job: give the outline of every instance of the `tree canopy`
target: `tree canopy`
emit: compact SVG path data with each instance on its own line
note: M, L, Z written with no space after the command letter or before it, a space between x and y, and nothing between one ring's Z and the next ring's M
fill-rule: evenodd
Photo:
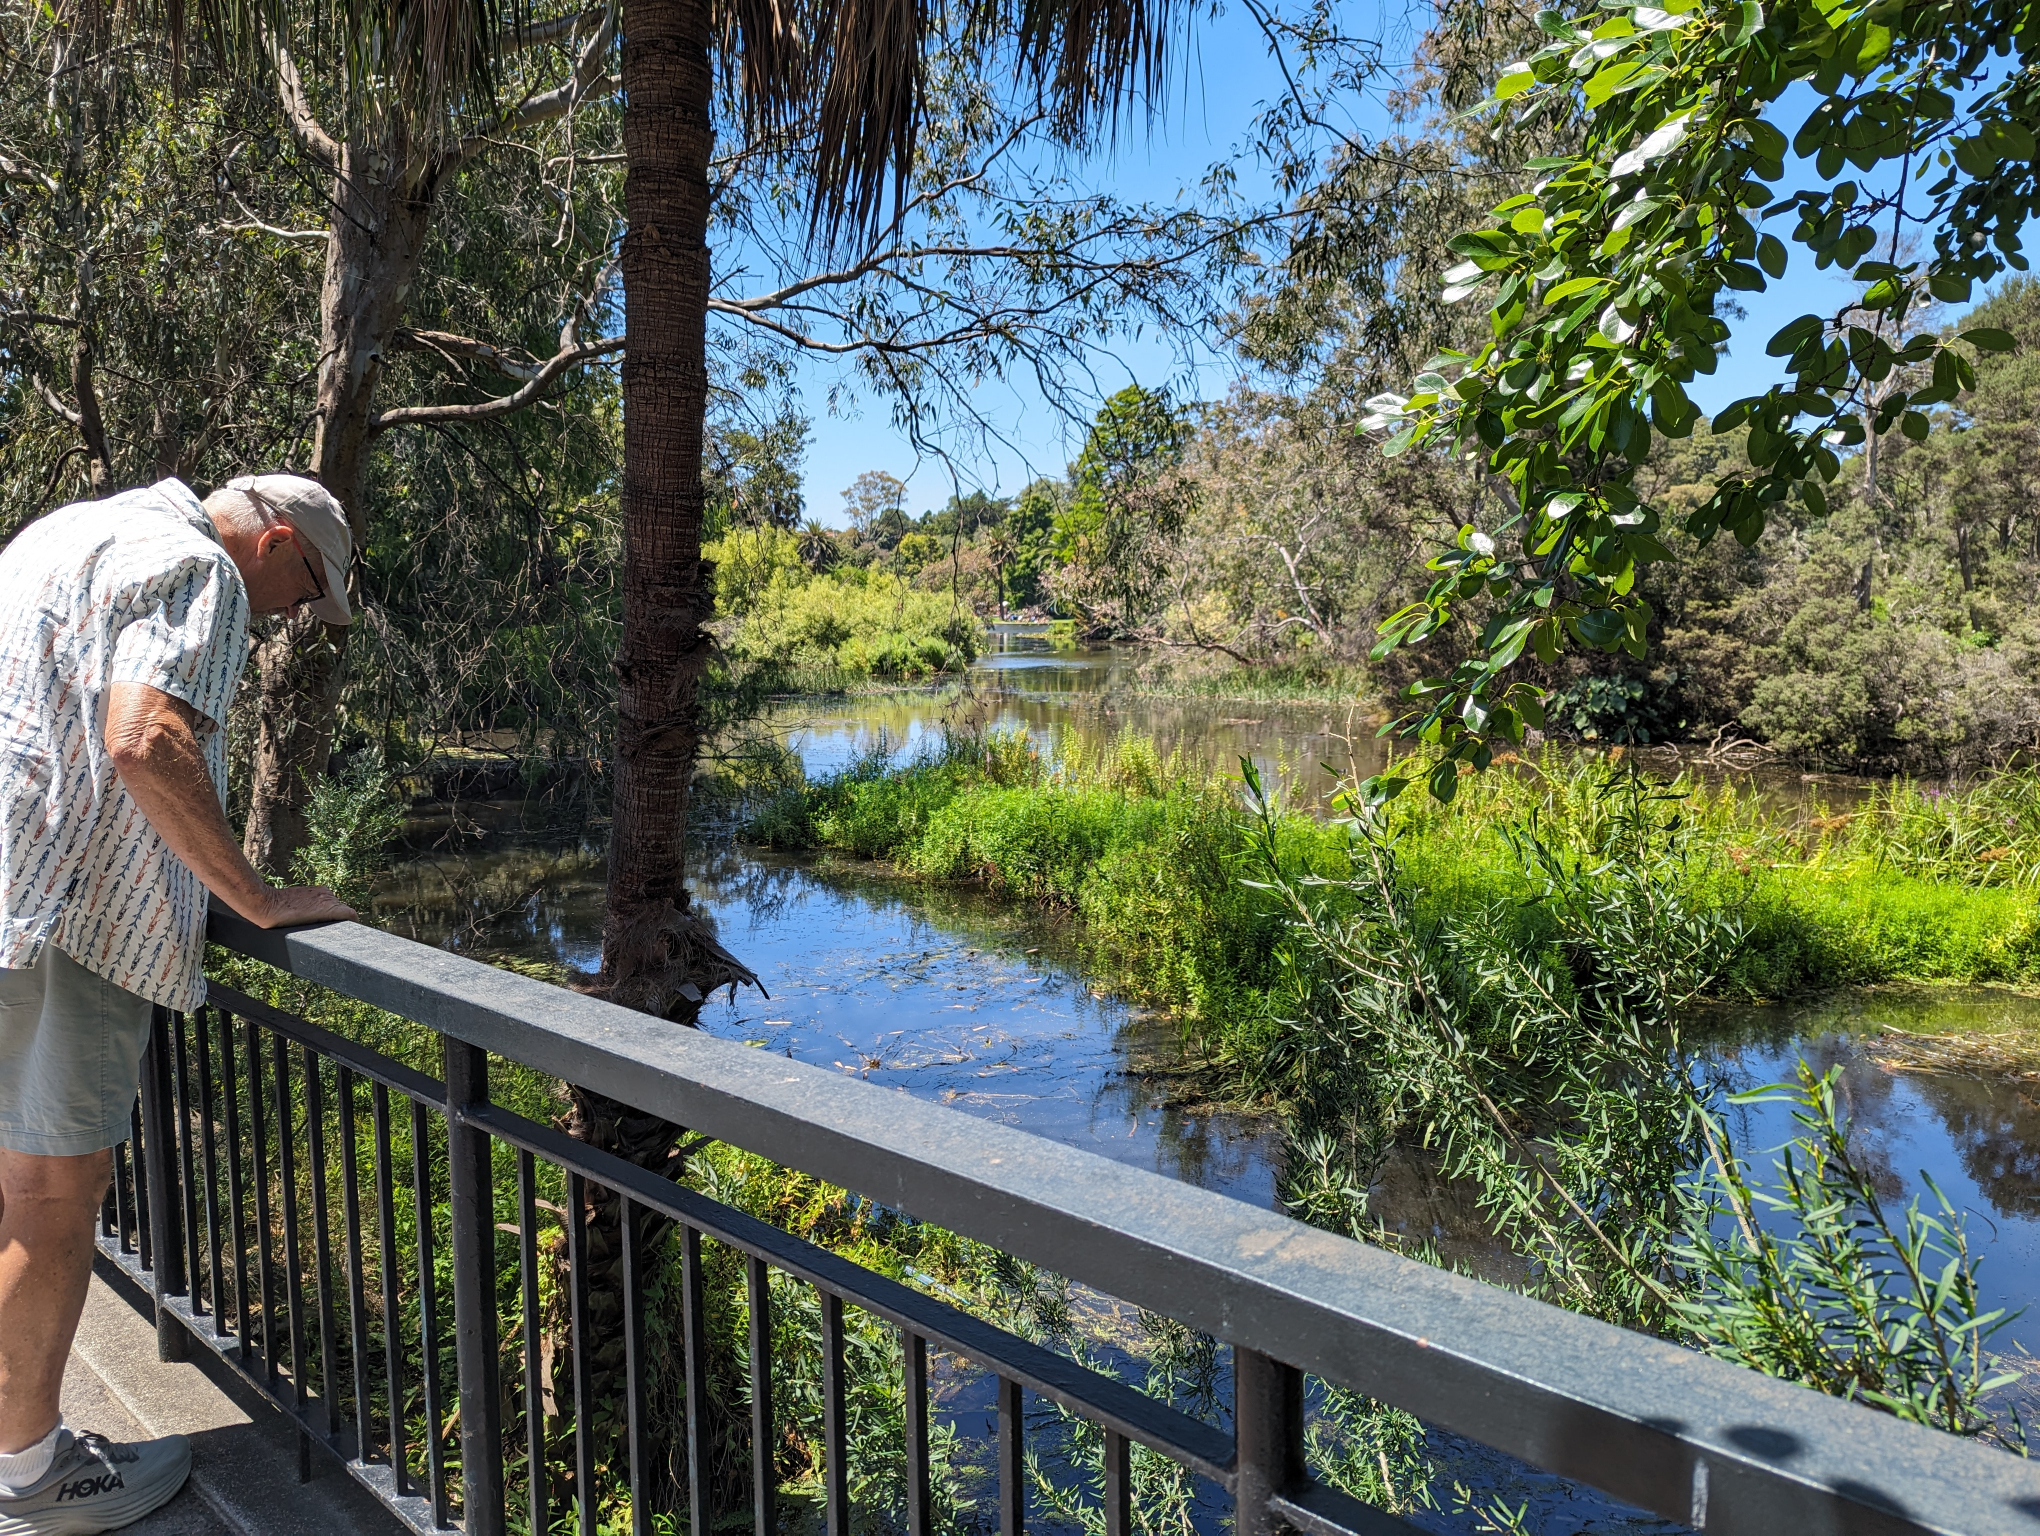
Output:
M1963 303L2006 268L2025 269L2021 234L2040 194L2032 163L2040 110L2039 35L2023 8L2001 4L1670 1L1662 6L1606 0L1590 11L1538 13L1544 46L1502 70L1484 112L1576 121L1574 147L1526 163L1537 179L1449 243L1461 261L1444 274L1445 300L1485 299L1489 335L1476 346L1441 351L1404 395L1377 396L1368 426L1394 430L1383 451L1447 450L1480 459L1510 495L1498 527L1462 526L1426 596L1386 622L1379 651L1420 642L1478 603L1479 643L1450 674L1416 684L1404 726L1442 749L1430 787L1449 797L1462 761L1481 766L1543 716L1519 664L1576 645L1641 656L1652 616L1638 573L1669 558L1664 512L1636 488L1655 441L1689 436L1701 418L1690 387L1716 367L1738 296L1831 268L1861 284L1860 297L1831 314L1802 314L1771 336L1766 354L1781 360L1778 381L1718 413L1710 432L1747 430L1748 447L1682 521L1701 543L1726 530L1747 547L1788 502L1820 512L1847 458L1895 429L1914 442L1928 436L1929 414L1975 384L1977 354L2011 349L2012 337L1988 325L1946 334L1931 324L1933 302Z

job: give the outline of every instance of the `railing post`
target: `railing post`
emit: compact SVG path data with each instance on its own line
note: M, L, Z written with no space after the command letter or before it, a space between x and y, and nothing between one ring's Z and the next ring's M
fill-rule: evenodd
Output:
M185 1330L166 1303L167 1297L185 1292L179 1194L175 1171L177 1130L170 1074L168 1010L159 1005L153 1007L149 1042L144 1052L141 1077L142 1147L150 1232L151 1281L160 1361L171 1362L187 1359L188 1341Z
M1270 1506L1270 1501L1299 1487L1305 1476L1302 1372L1260 1353L1234 1348L1236 1463L1236 1531L1239 1536L1276 1536L1287 1524Z
M505 1488L498 1367L492 1143L487 1133L462 1123L462 1111L488 1102L487 1052L448 1036L444 1038L449 1153L457 1373L461 1403L463 1526L468 1536L503 1536Z

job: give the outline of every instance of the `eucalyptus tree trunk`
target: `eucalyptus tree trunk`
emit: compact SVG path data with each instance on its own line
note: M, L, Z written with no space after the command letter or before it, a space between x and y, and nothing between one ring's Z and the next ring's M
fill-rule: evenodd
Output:
M321 360L316 389L316 433L309 472L341 501L360 548L368 535L362 476L373 435L374 401L386 347L401 320L426 242L437 189L435 176L411 168L402 142L384 145L344 144L333 182L325 272L321 293ZM326 770L344 675L346 631L305 614L279 624L255 651L259 706L244 851L256 868L281 879L308 838L307 815L312 789Z

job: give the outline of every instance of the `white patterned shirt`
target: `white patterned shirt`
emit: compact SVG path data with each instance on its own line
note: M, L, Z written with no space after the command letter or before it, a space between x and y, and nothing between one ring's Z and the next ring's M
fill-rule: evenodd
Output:
M249 602L243 581L195 495L177 479L57 510L24 527L0 553L0 968L31 968L49 941L94 973L151 1001L185 1011L200 1005L207 891L153 830L118 778L105 741L106 698L114 682L145 683L194 707L208 768L225 804L227 714L248 655Z

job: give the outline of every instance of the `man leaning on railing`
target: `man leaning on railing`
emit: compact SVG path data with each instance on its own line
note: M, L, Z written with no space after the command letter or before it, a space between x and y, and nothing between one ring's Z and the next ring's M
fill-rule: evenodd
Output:
M101 1532L135 1521L170 1498L184 1482L191 1456L183 1436L124 1446L61 1423L59 1389L90 1279L94 1223L109 1181L108 1149L126 1138L154 1003L185 1011L200 1005L207 890L263 928L356 915L324 887L272 888L245 859L224 815L226 716L247 659L249 616L309 610L332 625L351 622L344 581L353 545L344 512L328 491L302 476L268 475L238 479L201 501L178 479L57 510L25 527L0 554L0 1533Z

